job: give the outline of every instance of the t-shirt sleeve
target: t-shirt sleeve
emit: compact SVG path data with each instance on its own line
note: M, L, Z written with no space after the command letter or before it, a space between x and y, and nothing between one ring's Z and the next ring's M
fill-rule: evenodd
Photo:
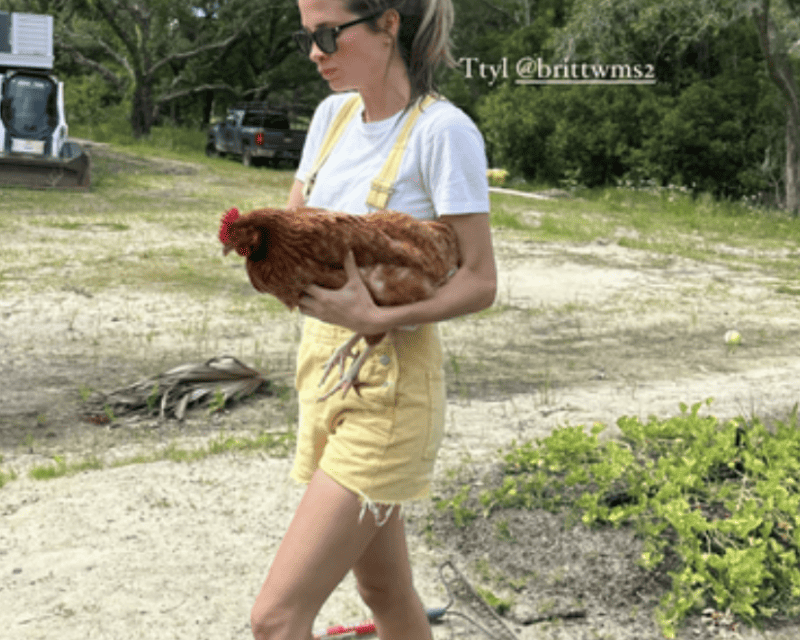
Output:
M487 170L488 166L482 134L471 120L464 114L458 113L456 117L449 117L443 122L438 123L430 129L430 135L426 145L430 152L424 155L423 178L427 183L426 187L431 196L437 215L480 213L490 212Z

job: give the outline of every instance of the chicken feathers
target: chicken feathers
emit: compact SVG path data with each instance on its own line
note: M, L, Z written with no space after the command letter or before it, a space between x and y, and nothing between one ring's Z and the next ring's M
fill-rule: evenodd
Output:
M305 288L311 284L332 289L340 288L347 282L343 264L347 253L352 250L361 276L375 303L381 306L401 305L429 298L459 267L459 250L457 236L449 224L439 221L423 221L406 214L389 211L380 211L360 216L312 208L302 207L294 209L259 209L242 216L233 208L223 216L219 235L225 255L233 250L247 259L246 269L251 282L257 290L273 295L290 309L296 307ZM325 399L341 388L345 395L350 388L359 391L358 371L371 350L385 335L355 336L337 351L325 367L322 383L334 366L339 365L342 372L339 384L320 399ZM362 336L368 347L359 355L352 350ZM346 373L344 368L347 357L355 360Z

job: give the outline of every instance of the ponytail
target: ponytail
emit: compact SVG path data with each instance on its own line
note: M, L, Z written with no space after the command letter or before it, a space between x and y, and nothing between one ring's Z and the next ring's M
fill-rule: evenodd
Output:
M452 67L456 66L451 50L450 33L453 25L454 15L452 0L350 0L346 2L347 9L356 15L363 16L394 8L400 15L400 27L397 39L401 55L407 69L411 85L411 103L424 96L436 92L434 77L436 69L442 64ZM372 29L377 29L376 21L368 23Z

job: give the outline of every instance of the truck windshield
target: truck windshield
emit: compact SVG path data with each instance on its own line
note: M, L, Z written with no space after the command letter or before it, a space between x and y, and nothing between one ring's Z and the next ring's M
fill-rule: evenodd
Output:
M280 114L275 114L254 112L246 114L243 121L242 126L247 127L261 127L269 129L288 130L290 127L288 118Z
M2 104L0 111L0 115L5 126L10 130L13 135L30 139L45 137L57 125L56 118L56 86L50 79L32 76L17 75L5 81Z

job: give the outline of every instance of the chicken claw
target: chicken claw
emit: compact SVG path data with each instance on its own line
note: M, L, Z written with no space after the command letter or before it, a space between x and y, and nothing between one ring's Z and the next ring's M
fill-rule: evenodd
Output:
M320 402L325 400L341 389L343 399L351 388L360 396L360 388L367 385L357 378L364 363L374 349L373 345L367 345L363 352L354 351L354 347L363 336L356 334L337 349L325 364L323 374L319 387L323 385L333 368L338 365L340 376L338 383L324 395L318 398ZM345 363L349 357L354 361L345 372Z
M348 341L337 348L328 360L324 366L323 375L319 384L319 388L323 385L331 371L337 364L339 367L340 376L344 375L346 358L357 358L359 354L358 351L354 351L355 346L362 337L358 334L354 334Z

